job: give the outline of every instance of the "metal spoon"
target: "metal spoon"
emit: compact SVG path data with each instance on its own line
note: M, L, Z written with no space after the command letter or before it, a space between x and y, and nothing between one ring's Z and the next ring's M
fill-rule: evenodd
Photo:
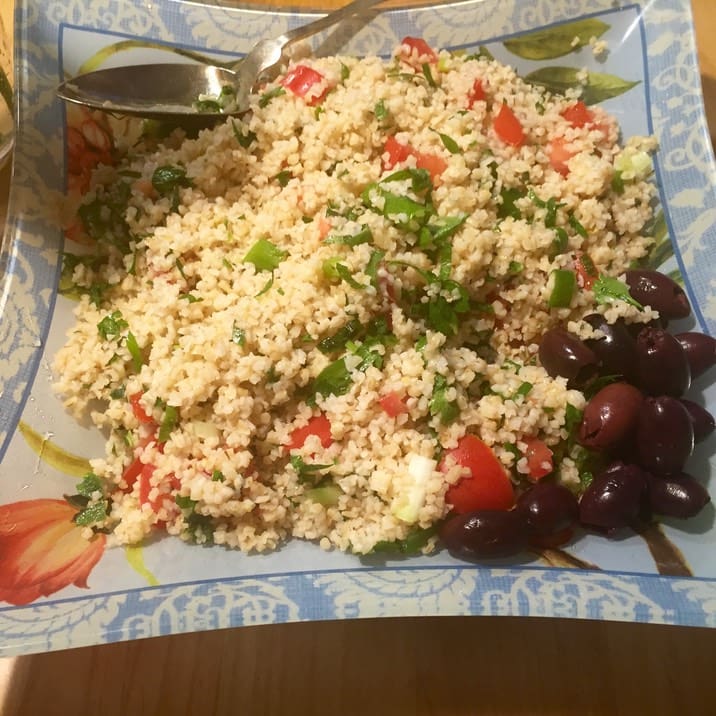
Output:
M345 18L354 16L384 0L354 0L343 7L312 22L289 31L274 39L261 39L246 56L229 68L200 64L166 63L135 65L105 69L79 75L59 85L57 95L63 100L108 112L160 119L177 118L198 115L207 120L245 111L248 106L248 96L260 79L269 79L277 74L285 57L285 50L293 44L338 23ZM219 97L225 86L231 87L235 93L235 99L227 110L198 108L197 101L202 97Z

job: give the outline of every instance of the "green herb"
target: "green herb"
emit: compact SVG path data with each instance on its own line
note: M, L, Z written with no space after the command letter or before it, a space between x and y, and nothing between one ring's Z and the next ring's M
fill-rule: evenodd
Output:
M385 255L384 251L376 250L372 250L369 260L364 272L370 278L370 282L375 288L377 285L377 275L378 269Z
M344 81L348 79L350 75L350 70L342 61L340 64L341 69L341 73L340 76L342 81Z
M441 374L436 374L434 381L432 394L429 403L429 408L431 416L438 416L441 423L446 424L452 423L459 416L459 408L456 400L449 401L446 396L450 387L447 382L447 378Z
M94 493L103 491L103 486L101 478L93 473L91 472L87 474L76 485L77 493L87 498L91 498Z
M508 268L508 273L511 275L517 275L521 273L524 269L524 264L520 262L516 261L510 261Z
M581 424L583 412L570 403L567 403L565 409L565 421L564 426L566 431L571 435L572 435L577 427Z
M622 172L617 169L612 177L611 182L611 188L616 194L621 195L624 193L625 187L624 181L622 177Z
M131 244L134 238L130 230L125 217L131 194L130 182L120 181L114 183L100 195L90 202L82 204L78 210L78 215L87 234L95 241L100 244L107 244L116 248L123 254L129 253Z
M602 274L597 278L592 287L596 302L600 304L612 303L616 301L623 301L643 311L643 306L630 295L629 288L627 284L615 278Z
M126 386L122 385L110 391L110 398L116 400L124 399L126 391Z
M243 259L243 263L250 263L254 265L257 271L274 271L284 259L288 256L288 252L280 249L270 241L264 238L260 238L250 249Z
M220 104L216 99L199 99L193 102L193 107L200 113L219 113L223 110Z
M522 456L522 454L515 444L511 443L504 443L502 447L506 451L511 453L516 459L520 459Z
M368 226L363 225L360 231L356 234L342 235L333 235L326 238L324 242L326 244L338 244L350 246L355 246L363 244L372 243L373 239L372 232Z
M414 555L419 554L433 536L437 534L438 528L437 524L427 528L413 528L404 539L390 541L384 540L378 541L374 546L371 553L382 554L409 555Z
M222 265L229 270L233 270L234 268L233 264L227 259L223 257L222 261Z
M270 290L273 285L274 281L274 276L272 272L270 277L261 289L255 296L255 299L265 294Z
M92 504L76 514L72 521L79 526L90 526L97 523L102 522L106 519L108 511L109 503L105 500Z
M260 108L265 108L269 104L271 100L286 93L285 89L281 86L277 85L260 95L259 99L258 104Z
M225 477L221 471L217 469L214 469L212 473L212 478L211 478L213 482L223 482L225 481Z
M178 299L181 300L187 300L188 303L194 303L203 301L203 298L195 296L195 295L189 292L187 293L183 293L179 294Z
M178 258L175 261L175 265L180 274L182 278L186 281L188 280L186 274L184 273L182 261Z
M501 201L498 205L497 212L498 219L504 219L510 217L516 220L520 220L522 216L521 212L516 205L517 201L525 196L525 190L518 188L506 187L501 190L500 195Z
M174 499L178 507L183 510L189 510L193 511L198 501L194 500L187 496L176 495Z
M253 131L247 130L246 133L241 132L235 120L232 119L233 132L237 141L242 148L249 148L252 143L256 141L257 135Z
M585 238L587 238L588 234L586 230L582 224L577 220L573 213L570 212L568 219L570 226L574 229L576 233Z
M135 372L139 372L144 363L144 357L141 349L138 344L137 339L131 331L128 331L126 338L126 346L130 354Z
M302 457L298 455L292 455L289 459L291 464L295 471L300 482L304 482L313 478L318 474L333 467L333 464L328 464L306 463Z
M104 340L108 340L118 338L123 330L128 327L128 323L123 317L121 311L117 310L105 316L97 325L98 331L100 335Z
M533 387L533 384L525 381L518 387L514 394L513 399L520 396L525 398L529 394Z
M281 187L285 187L293 176L289 170L283 170L277 174L274 178L277 180Z
M551 289L548 300L548 304L550 308L566 308L570 306L577 287L576 275L573 271L565 269L554 269L550 275L549 281L551 284Z
M351 271L347 266L341 263L336 263L334 266L337 276L353 288L357 290L362 290L367 287L354 279Z
M161 196L167 196L171 194L180 187L188 187L193 185L191 181L187 176L185 167L170 165L163 165L156 168L153 173L151 181L153 187Z
M556 235L553 240L551 254L554 256L565 253L568 248L569 237L565 229L558 227L554 229Z
M375 104L374 108L374 112L375 116L378 121L383 121L388 117L389 113L387 108L383 99L381 99Z
M433 76L429 63L422 63L422 72L429 86L433 88L438 87Z
M449 136L442 133L438 133L439 136L445 148L452 154L460 154L461 150L459 146L455 140Z
M246 342L246 331L242 328L237 325L235 320L232 325L231 340L234 344L238 345L243 347Z
M338 350L343 350L348 342L357 338L363 332L363 326L357 318L353 318L342 327L333 335L322 340L317 344L317 348L323 353L328 354Z
M176 427L178 420L178 407L167 404L159 428L157 439L158 443L163 443L167 441L171 433Z

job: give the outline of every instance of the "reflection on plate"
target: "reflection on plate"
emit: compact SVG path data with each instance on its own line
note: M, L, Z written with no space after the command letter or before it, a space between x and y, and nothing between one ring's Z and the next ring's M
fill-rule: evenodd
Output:
M79 492L89 456L102 454L101 436L68 420L52 391L49 362L72 321L72 302L57 292L63 239L72 242L72 216L63 216L63 193L82 190L89 170L110 151L114 120L66 108L54 99L54 87L63 77L109 65L165 60L227 62L246 52L259 37L280 33L311 18L297 13L219 8L171 0L126 2L110 11L77 3L70 13L65 4L20 0L18 23L21 63L17 81L20 118L7 239L0 265L3 287L0 309L0 589L0 629L5 636L0 652L10 654L245 624L366 616L467 614L557 616L716 626L716 563L711 557L716 541L712 510L686 527L671 525L613 542L593 536L531 562L477 567L457 562L445 554L377 563L295 542L270 555L250 556L160 539L141 549L106 549L103 536L84 542L72 521L76 511L62 496ZM713 161L702 107L688 2L653 0L646 7L609 0L476 0L450 5L384 13L352 32L345 46L340 32L318 38L317 51L389 55L403 35L421 35L434 47L473 50L481 45L524 76L554 88L568 86L586 66L592 80L586 90L620 121L625 136L655 132L662 146L656 164L663 205L654 264L683 276L699 329L713 334L716 328L712 267L716 222ZM575 23L586 21L607 45L601 54L587 41L574 43ZM695 455L700 479L709 480L713 439ZM703 384L706 405L714 409L715 391ZM548 27L536 43L524 34ZM71 131L81 145L66 142ZM673 564L665 567L664 549Z

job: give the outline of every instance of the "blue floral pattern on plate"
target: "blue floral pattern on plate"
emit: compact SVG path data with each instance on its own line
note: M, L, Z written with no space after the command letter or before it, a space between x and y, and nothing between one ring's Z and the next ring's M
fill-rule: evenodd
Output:
M442 555L380 565L362 563L352 556L325 554L311 545L290 545L271 556L254 557L160 541L146 547L143 558L162 586L147 587L143 577L130 568L121 550L109 550L91 574L88 591L72 586L27 606L0 607L1 655L232 626L321 619L416 615L529 615L716 626L716 565L712 558L716 537L706 519L683 531L665 525L666 534L685 555L697 577L660 577L643 542L635 536L616 545L594 538L572 549L574 556L601 566L603 570L549 569L534 563L478 567L462 564ZM131 37L163 46L166 53L177 47L225 62L246 52L260 36L277 34L311 19L312 13L219 7L175 0L129 0L106 7L84 0L52 1L18 0L16 13L18 128L9 216L0 267L0 505L69 491L73 480L39 461L16 430L20 419L53 436L69 451L101 450L101 440L89 430L68 423L50 389L46 355L52 355L72 318L56 292L61 254L65 156L64 109L54 96L54 87L101 47ZM532 29L595 16L609 24L607 56L601 62L585 47L571 58L596 71L623 72L640 83L634 92L607 101L604 106L618 117L626 135L654 132L661 142L656 171L667 225L675 241L670 267L681 270L701 329L713 334L716 327L715 275L712 265L716 243L716 172L704 115L688 0L652 0L645 4L596 0L469 0L465 2L379 13L353 35L341 52L388 55L403 35L421 35L434 47L471 48L486 44L496 57L526 71L550 63L526 62L507 53L501 40ZM148 50L135 47L124 54L123 62L140 62ZM712 471L705 452L698 458L705 475ZM705 390L706 405L714 406L714 389Z

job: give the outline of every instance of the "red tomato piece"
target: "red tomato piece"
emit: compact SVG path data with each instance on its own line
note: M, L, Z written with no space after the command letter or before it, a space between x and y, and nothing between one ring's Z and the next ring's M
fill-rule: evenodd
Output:
M590 110L588 108L584 102L580 100L562 111L561 116L569 122L572 126L580 128L588 124L593 122L595 114Z
M529 478L533 481L537 481L549 474L553 471L553 454L551 450L542 440L535 438L530 438L525 440L526 448L524 454L527 460L527 464L529 469Z
M431 177L433 184L437 182L447 167L447 163L440 155L419 152L415 151L414 155L416 159L416 164L417 168L424 169L428 171Z
M512 110L507 104L503 103L497 115L494 120L494 128L499 138L505 143L516 147L521 146L524 142L525 137L524 130L519 120Z
M509 510L515 503L514 491L509 476L490 448L476 436L468 434L459 440L457 447L446 452L440 465L441 470L445 472L452 461L471 472L449 488L446 494L446 501L452 505L454 512L461 514L480 509Z
M287 447L288 451L302 447L308 438L314 435L318 437L323 447L327 448L332 444L331 425L328 419L324 414L320 414L311 418L305 426L293 430L291 434L291 439Z
M567 143L564 138L558 137L550 141L547 151L551 165L556 171L565 176L569 173L569 169L567 162L576 154L565 147Z
M148 464L143 466L140 474L139 493L139 500L141 505L149 504L152 510L156 513L162 508L165 500L170 498L170 494L160 489L154 498L150 498L150 494L153 488L151 483L151 479L156 469L154 465ZM179 489L180 483L174 474L170 474L166 479L171 489Z
M379 399L379 403L384 412L391 417L396 417L402 413L406 413L408 409L401 395L396 391L391 391Z
M146 412L140 401L143 394L141 391L129 396L129 401L134 415L140 423L145 424L154 423L153 417Z
M578 279L578 284L584 288L591 289L599 274L593 262L589 256L585 254L581 254L575 257L575 269Z
M133 486L141 472L144 465L139 458L135 458L126 468L123 474L123 479L127 484L126 492L131 492Z
M410 147L399 142L393 134L387 138L384 146L383 153L388 158L384 158L383 164L384 170L390 170L398 164L405 162L411 155L412 151Z
M487 97L481 79L477 78L474 82L472 87L468 95L468 108L472 109L475 103L479 101L486 101Z
M438 61L438 56L423 38L409 37L402 38L399 53L400 58L407 63L419 68L423 62L433 63Z
M292 67L281 81L281 85L299 97L304 98L309 94L314 86L321 83L325 80L324 76L319 72L308 66L299 64ZM313 106L319 103L325 96L328 90L327 86L318 94L312 94L306 101L309 106Z

